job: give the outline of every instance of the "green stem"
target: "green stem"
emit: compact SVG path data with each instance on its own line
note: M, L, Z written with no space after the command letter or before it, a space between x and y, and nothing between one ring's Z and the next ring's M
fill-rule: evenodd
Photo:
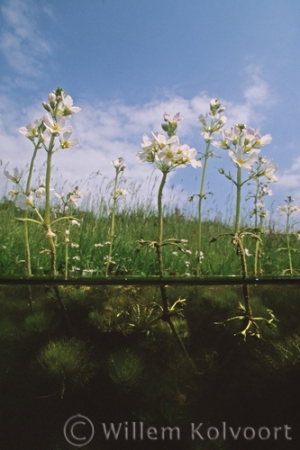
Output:
M163 172L163 176L159 187L158 194L158 222L159 227L157 245L156 250L157 248L158 269L160 278L163 278L164 275L163 270L162 246L163 238L163 222L162 201L163 189L165 185L167 176L167 172Z
M237 190L236 209L235 228L235 233L237 242L238 252L241 258L242 269L243 279L246 280L247 276L247 267L246 256L242 241L240 234L240 226L239 219L240 221L241 201L241 189L243 184L242 181L242 170L240 166L238 166L237 171L237 180L236 184ZM252 311L250 303L249 288L246 282L243 285L243 294L245 306L245 313L247 320L251 320L252 315Z
M47 230L48 229L50 228L50 211L51 213L50 204L50 191L51 173L52 155L54 143L54 138L55 140L54 134L52 134L47 152L47 159L45 187L45 211L44 224Z
M69 279L68 278L68 256L69 244L67 241L65 244L66 248L65 246L65 280Z
M210 140L207 143L206 148L206 152L205 152L203 168L201 180L201 184L200 188L198 206L198 226L197 247L196 270L196 276L199 277L201 273L201 257L202 235L202 202L205 195L204 192L205 179L208 159L209 158Z
M106 267L106 277L108 277L110 269L111 263L111 258L113 246L115 235L115 217L117 201L117 196L118 178L118 174L119 174L118 170L116 170L116 174L114 182L113 199L112 215L111 220L110 238L110 242L108 256Z
M164 277L163 266L162 248L163 236L163 212L162 203L163 189L166 183L167 176L167 172L163 172L163 176L159 187L158 194L158 220L159 224L158 237L156 248L158 263L158 267L160 280ZM189 360L191 361L186 349L172 322L169 312L168 303L168 299L167 295L166 286L162 285L160 288L163 306L163 311L162 320L168 323L170 327L172 332L183 351Z
M262 209L260 212L260 226L259 224L260 229L258 233L257 234L259 238L259 239L256 240L255 259L254 266L254 275L256 276L260 274L261 274L262 269L261 268L261 261L259 260L260 252L260 243L262 235L263 220Z
M260 248L260 242L257 238L256 243L255 253L254 268L254 276L258 276L259 271L258 268L258 264ZM260 237L261 233L259 233L258 236Z
M236 206L236 210L235 227L235 233L239 233L240 229L240 225L239 222L240 218L241 202L241 198L242 178L242 170L240 166L238 166L237 171L237 181L236 185L237 189Z
M28 230L28 224L27 220L25 220L23 224L24 233L25 247L25 255L26 265L27 275L28 277L32 276L31 261L31 257L29 241ZM40 140L38 140L34 147L34 151L31 160L29 168L28 176L26 186L25 195L28 196L30 195L30 191L31 181L33 170L35 158L40 145ZM24 219L28 219L28 210L26 210L24 214Z
M158 270L160 279L162 279L164 275L163 268L162 246L163 238L163 214L162 203L163 189L166 183L167 172L163 172L163 174L159 188L158 193L158 224L159 226L157 244L156 249L158 264ZM169 322L168 313L169 313L168 308L168 299L166 291L166 287L162 285L160 288L162 298L163 306L163 319Z
M52 156L55 138L54 134L52 134L50 139L49 146L47 152L47 164L46 171L45 194L46 200L45 205L45 209L44 226L48 232L50 230L51 220L50 192L51 172ZM51 278L55 277L57 273L56 270L56 247L52 237L50 237L49 240L50 245L51 267Z
M289 266L290 274L293 275L293 270L292 259L290 243L289 230L289 218L290 214L287 214L286 231L286 235L287 245L289 261Z

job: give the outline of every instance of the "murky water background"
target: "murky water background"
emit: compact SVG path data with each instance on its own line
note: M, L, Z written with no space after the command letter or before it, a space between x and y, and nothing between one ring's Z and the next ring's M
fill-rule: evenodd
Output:
M26 450L32 449L61 450L79 447L89 449L235 449L299 449L300 403L299 377L300 365L299 285L296 281L249 285L254 317L270 319L270 309L277 321L258 320L260 336L247 336L246 341L239 332L245 327L242 319L231 320L222 325L215 324L243 314L238 305L243 302L242 285L221 284L223 280L202 285L169 284L167 290L174 328L184 345L188 355L184 353L167 322L163 320L159 286L137 283L119 285L79 284L52 285L51 282L34 284L7 283L0 286L0 344L1 428L1 448ZM74 416L73 434L64 424Z

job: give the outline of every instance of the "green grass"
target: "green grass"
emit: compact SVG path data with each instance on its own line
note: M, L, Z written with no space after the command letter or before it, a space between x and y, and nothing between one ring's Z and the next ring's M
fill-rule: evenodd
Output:
M95 204L92 211L75 210L71 212L81 223L80 227L72 226L67 222L60 222L54 229L57 236L57 267L59 274L63 276L65 265L65 229L70 228L69 264L70 278L91 274L87 270L93 271L93 276L105 276L105 258L108 252L110 218L108 205L102 199L99 210L95 212ZM116 216L116 236L112 258L115 263L112 269L111 275L118 276L149 277L157 275L157 263L155 251L147 248L139 248L138 239L157 240L157 217L154 210L139 204L132 208L119 210ZM192 254L183 254L174 247L164 247L163 252L165 276L178 277L194 276L196 268L195 256L197 232L197 221L195 217L186 217L177 210L172 211L170 207L164 214L164 238L188 239L186 247ZM241 276L241 264L229 235L211 243L211 239L223 233L230 233L231 229L227 222L215 218L203 222L203 245L202 276ZM25 253L22 223L16 221L15 218L22 217L23 212L15 207L12 201L5 199L0 204L1 223L0 228L0 240L1 244L0 263L1 277L12 276L17 278L26 276L25 265ZM285 234L269 229L263 236L261 264L264 275L279 276L288 268L288 252L277 250L285 246ZM50 272L50 263L47 242L42 228L30 223L29 230L32 270L34 276L47 276ZM254 255L255 249L255 239L244 237L244 246ZM297 250L293 255L294 268L300 268L300 254ZM254 256L250 256L247 258L249 275L253 274ZM294 249L300 248L296 235L291 235L291 244ZM80 247L71 247L75 243Z

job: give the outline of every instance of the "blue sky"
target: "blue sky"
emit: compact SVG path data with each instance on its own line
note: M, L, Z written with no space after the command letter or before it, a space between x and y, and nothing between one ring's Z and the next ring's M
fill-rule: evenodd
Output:
M300 29L298 24L300 5L298 0L253 0L249 2L241 0L56 0L50 2L42 0L1 0L0 15L0 157L3 167L25 167L32 153L31 143L18 133L18 128L43 115L41 103L52 89L61 85L83 110L72 118L73 135L80 140L80 148L55 154L54 182L59 187L67 179L69 184L82 179L80 188L86 194L88 176L94 171L100 171L101 175L89 188L94 190L104 177L113 178L114 172L110 162L121 155L127 164L126 175L128 185L135 183L145 195L147 180L154 168L150 165L138 163L135 155L140 149L143 134L159 131L164 111L174 114L180 111L185 120L179 123L178 134L181 141L200 151L204 150L205 145L199 130L198 115L208 111L210 98L220 98L226 109L227 127L242 122L254 128L260 127L262 134L271 133L273 142L260 152L278 163L278 182L272 186L274 195L268 200L276 207L288 195L292 195L300 205L299 103ZM208 176L209 188L215 195L207 201L206 208L224 210L228 196L233 193L231 184L215 170L220 167L229 168L231 163L226 152L220 150L216 153L223 158L210 160ZM178 170L170 175L165 195L165 201L173 194L173 203L179 202L182 208L189 195L198 192L201 169L186 168ZM0 186L3 191L5 180L1 170ZM41 153L37 163L42 164L46 156Z

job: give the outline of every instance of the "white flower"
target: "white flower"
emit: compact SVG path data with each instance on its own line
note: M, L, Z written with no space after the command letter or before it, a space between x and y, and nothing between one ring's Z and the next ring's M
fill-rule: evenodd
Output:
M59 194L57 193L54 194L54 195L61 200L64 200L65 199L65 195L63 192Z
M19 132L24 135L28 138L32 140L34 138L38 136L38 129L41 124L42 120L43 119L38 119L33 122L29 123L26 127L21 127L19 128Z
M59 105L59 109L58 112L64 116L70 116L74 113L81 111L81 108L73 106L73 99L68 94L65 98L62 92L62 100Z
M152 134L160 149L164 149L167 146L171 146L174 144L180 145L179 144L179 138L176 136L172 136L171 138L167 139L165 135L158 133L152 133Z
M40 140L43 142L48 142L50 139L52 134L48 128L47 128L41 133L40 138Z
M39 188L35 190L35 194L38 199L41 199L44 195L45 197L45 187L41 186Z
M20 180L23 174L23 171L19 172L18 168L14 168L12 173L8 172L9 171L4 171L6 178L14 182L15 183L19 183Z
M80 227L80 223L76 220L74 218L71 222L72 226L76 225L76 226Z
M287 210L287 206L285 205L281 205L277 207L277 210L282 212L286 212Z
M118 159L112 161L112 165L117 169L120 168L121 164L122 166L123 159L124 158L121 157L117 158Z
M99 243L95 243L94 246L97 247L103 247L103 244Z
M165 112L163 118L164 116L165 121L167 121L173 124L177 124L180 121L184 119L181 117L180 116L180 112L178 112L175 116L171 116L169 113Z
M116 193L117 196L126 195L128 194L128 191L124 189L121 188L117 190Z
M18 191L12 190L11 189L8 193L8 195L9 195L14 199L18 193Z
M79 248L79 244L73 243L71 243L71 247L74 248Z
M17 204L15 205L23 210L27 210L34 207L34 204L32 195L27 196L24 194L23 193L19 193L15 204Z
M175 251L171 253L174 254L172 255L178 256L178 252Z
M52 134L59 135L67 131L72 132L72 127L65 127L65 125L66 119L63 117L59 115L55 120L51 117L49 115L45 115L43 118L44 124L46 127Z
M272 196L273 194L272 190L267 187L267 185L264 185L262 189L262 190L265 196L266 195Z
M226 130L223 130L222 133L223 137L222 139L218 139L212 142L212 145L217 148L229 149L228 139L225 133Z
M204 255L202 251L200 251L200 255L199 260L202 261L200 260L204 259ZM196 251L196 257L198 255L198 251Z
M80 260L80 257L76 255L75 256L74 255L72 259L78 261Z
M243 133L241 130L242 127L246 128L246 125L242 124L240 124L240 126L235 125L237 126L232 127L230 131L228 130L224 130L223 136L228 140L233 142L232 143L235 145L237 144L240 138L243 134Z
M278 180L276 176L274 175L277 169L277 164L272 163L271 159L270 161L265 161L265 167L263 168L262 175L263 175L271 182L277 182Z
M264 135L266 136L261 136L258 129L256 132L254 129L249 127L247 130L245 137L246 140L249 141L252 148L256 148L261 147L270 143L271 143L272 139L271 135L269 134Z
M198 168L202 166L201 160L196 160L197 152L195 148L190 148L188 145L184 144L177 152L177 157L182 154L182 161L183 165L187 165L190 164L193 168Z
M228 152L230 157L234 163L243 168L250 169L252 169L254 164L258 159L259 150L253 150L249 153L245 153L243 148L242 146L238 146L238 147L235 154L235 152L231 150ZM250 156L246 159L243 159L244 156L248 155Z
M69 140L70 135L72 134L72 130L67 130L69 131L64 131L59 138L61 147L62 149L71 148L75 148L78 146L79 142L79 141L77 138Z
M246 247L245 250L245 254L247 257L252 256L254 255L250 254L249 250L247 248Z

